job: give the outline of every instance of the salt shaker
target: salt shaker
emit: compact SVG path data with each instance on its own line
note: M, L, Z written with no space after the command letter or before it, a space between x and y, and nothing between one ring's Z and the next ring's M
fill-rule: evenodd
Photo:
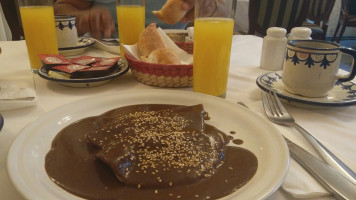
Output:
M272 28L268 28L267 33L263 40L262 52L260 66L262 69L274 71L282 69L286 51L287 40L286 33L287 33L286 29L278 27L270 27Z
M288 37L288 41L293 40L308 40L313 39L310 37L312 32L310 28L304 27L296 27L292 29L291 32Z

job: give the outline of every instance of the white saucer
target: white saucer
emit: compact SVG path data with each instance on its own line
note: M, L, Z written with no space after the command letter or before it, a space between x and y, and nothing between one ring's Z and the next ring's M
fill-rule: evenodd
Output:
M109 38L111 39L104 39L100 40L94 39L95 41L95 43L93 47L99 49L110 52L116 54L120 55L120 47L119 39L113 38Z
M61 54L64 56L71 56L80 54L84 52L85 50L93 45L94 45L95 41L94 39L86 37L82 37L78 38L78 42L77 45L70 47L58 48L60 54Z
M288 92L284 89L284 85L282 81L282 70L277 72L272 72L264 74L258 77L256 81L257 85L262 89L266 91L273 91L283 100L289 103L300 107L311 108L319 108L323 107L325 108L336 107L340 107L354 105L356 104L356 84L352 82L341 82L337 81L337 82L333 89L325 97L313 98L296 95Z

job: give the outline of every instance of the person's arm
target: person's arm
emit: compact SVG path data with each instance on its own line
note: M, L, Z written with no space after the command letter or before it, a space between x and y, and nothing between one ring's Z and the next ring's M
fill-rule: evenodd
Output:
M195 0L184 0L185 2L185 4L183 4L183 9L188 11L187 13L181 21L183 23L190 22L194 20L195 10ZM206 11L207 15L208 16L212 14L216 11L218 2L224 3L224 0L205 0L203 5L202 3L202 5Z
M194 20L194 10L195 0L184 0L186 4L183 4L183 9L188 11L186 15L185 15L181 21L181 23L183 23L190 22Z
M112 16L108 10L102 7L92 7L92 2L84 0L57 0L54 6L54 11L56 15L59 14L74 15L76 18L76 23L79 36L89 32L90 32L92 37L100 39L103 31L105 37L110 37L115 31L115 27Z

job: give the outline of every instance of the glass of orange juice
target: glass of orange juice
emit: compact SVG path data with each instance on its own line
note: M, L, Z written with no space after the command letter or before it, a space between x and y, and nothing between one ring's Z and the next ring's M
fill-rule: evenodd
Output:
M221 97L226 97L228 75L230 60L231 47L234 25L234 21L233 17L236 10L236 0L196 0L195 3L194 39L193 65L193 91Z
M36 55L41 54L58 54L58 49L56 33L55 26L53 6L53 0L19 0L20 12L24 33L31 68L32 72L37 73L42 64L40 58Z
M123 44L127 45L131 45L137 43L140 33L144 30L145 26L145 0L116 0L117 19L119 35L121 56L124 57L124 49L122 45Z

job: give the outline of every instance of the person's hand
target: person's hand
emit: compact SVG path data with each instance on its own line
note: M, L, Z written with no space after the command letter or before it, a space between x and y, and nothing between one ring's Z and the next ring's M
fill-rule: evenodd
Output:
M111 15L109 11L106 9L102 7L93 7L88 10L84 11L81 11L76 17L78 34L81 35L86 33L89 32L93 38L100 39L101 39L103 33L105 38L110 38L115 31L115 25Z

